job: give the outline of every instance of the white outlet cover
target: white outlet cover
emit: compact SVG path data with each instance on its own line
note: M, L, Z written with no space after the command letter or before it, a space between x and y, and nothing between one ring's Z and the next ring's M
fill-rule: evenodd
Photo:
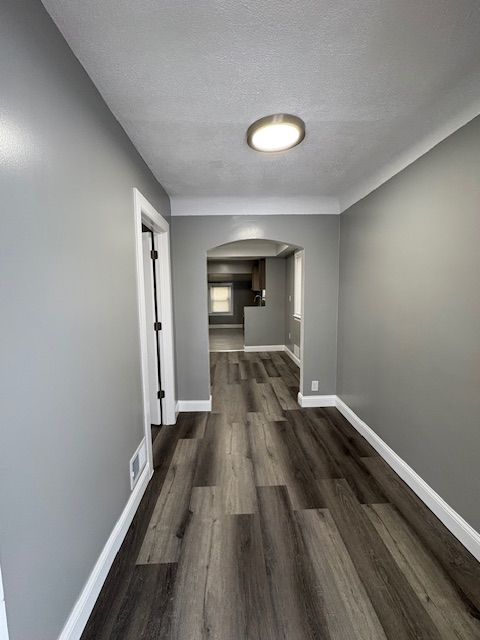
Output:
M313 380L311 384L311 390L314 391L318 391L318 387L319 385L318 380Z

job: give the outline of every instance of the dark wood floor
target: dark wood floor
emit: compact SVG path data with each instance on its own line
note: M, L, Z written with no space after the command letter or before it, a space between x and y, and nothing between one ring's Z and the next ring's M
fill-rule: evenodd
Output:
M83 635L83 640L186 640L207 639L230 640L307 640L444 639L480 638L480 566L334 408L300 410L295 400L298 389L298 368L283 354L236 353L212 353L213 414L181 414L177 426L162 428L154 442L156 470Z

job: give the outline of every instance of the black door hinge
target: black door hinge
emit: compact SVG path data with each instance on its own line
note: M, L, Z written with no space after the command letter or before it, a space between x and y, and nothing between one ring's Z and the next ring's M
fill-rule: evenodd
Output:
M149 253L151 253L151 259L154 260L158 259L158 252L157 250L153 250Z
M161 331L162 329L162 323L160 322L154 322L154 330L157 331Z
M163 399L165 396L165 392L163 390L159 390L161 391L158 391L157 395L158 399Z

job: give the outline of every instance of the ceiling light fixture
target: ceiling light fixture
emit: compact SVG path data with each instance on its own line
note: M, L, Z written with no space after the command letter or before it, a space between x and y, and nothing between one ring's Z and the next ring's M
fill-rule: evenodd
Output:
M305 124L299 117L288 114L274 114L260 119L255 122L248 128L247 135L247 141L249 146L257 151L270 153L288 150L302 142L305 136Z

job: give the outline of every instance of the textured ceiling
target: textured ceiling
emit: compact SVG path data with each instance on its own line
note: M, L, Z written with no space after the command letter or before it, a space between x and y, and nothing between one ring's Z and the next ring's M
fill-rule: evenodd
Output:
M448 117L467 96L466 81L480 74L480 4L473 0L43 0L46 7L114 113L158 179L172 196L340 196L374 173ZM304 143L288 152L270 157L253 152L245 143L246 128L257 118L277 111L297 114L306 121L307 135Z

